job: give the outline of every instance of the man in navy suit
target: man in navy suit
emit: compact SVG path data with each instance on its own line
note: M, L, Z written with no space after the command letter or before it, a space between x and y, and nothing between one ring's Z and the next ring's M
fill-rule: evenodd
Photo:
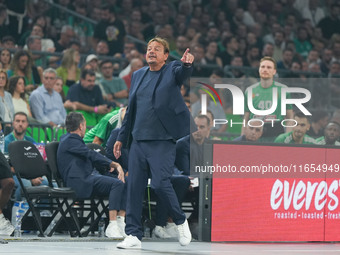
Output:
M72 112L67 115L65 123L66 129L68 133L62 136L60 142L57 153L57 160L59 171L67 187L73 188L78 198L82 198L86 199L92 196L109 196L109 224L105 231L105 236L113 238L121 238L125 236L124 229L125 225L124 221L125 217L126 198L124 194L124 173L122 168L119 164L88 148L83 141L86 129L86 121L83 115L77 112ZM109 176L104 176L94 171L93 167L106 168L111 172L116 170L118 174L118 178L113 178Z
M148 178L148 172L151 171L151 186L155 191L158 197L166 204L174 222L177 226L179 235L179 241L181 245L188 245L191 240L191 233L185 215L181 209L170 181L172 175L176 153L176 140L189 134L192 128L196 127L180 92L180 88L184 81L188 79L192 72L192 65L194 58L187 48L180 61L173 61L168 64L165 63L169 55L169 46L167 41L157 36L148 42L146 60L149 66L144 67L133 73L131 83L128 108L119 134L113 150L116 158L120 158L122 146L129 147L129 178L127 196L126 232L127 236L124 241L117 244L117 248L141 248L142 231L141 220L143 198Z

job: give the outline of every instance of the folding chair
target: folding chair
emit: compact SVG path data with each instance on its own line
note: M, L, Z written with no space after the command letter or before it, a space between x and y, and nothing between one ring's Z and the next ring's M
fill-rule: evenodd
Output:
M39 232L39 236L44 237L44 231L49 224L60 214L61 217L57 223L62 220L66 221L67 214L69 214L73 224L76 226L76 232L80 237L80 230L78 220L75 213L73 211L71 205L68 201L68 199L74 200L75 196L75 192L71 189L67 188L53 188L52 186L51 177L44 161L35 145L27 141L15 141L10 143L8 149L11 163L14 168L22 190L22 192L28 203L29 207L22 220L23 222L31 212L36 226ZM46 175L49 180L49 186L38 186L26 187L24 186L21 178L32 179ZM43 226L42 220L40 214L41 210L50 210L52 214L47 226ZM53 234L57 227L56 224L48 234L49 237ZM70 235L73 236L71 229L69 228ZM50 202L45 203L46 200Z
M100 197L91 197L85 200L83 199L75 199L71 206L75 210L79 211L82 215L85 212L90 212L84 217L78 217L80 222L80 228L84 227L85 225L89 225L86 231L82 232L82 236L87 236L90 232L94 232L94 231L103 215L106 214L108 219L108 203L105 203L104 198ZM49 166L52 172L54 178L61 187L63 187L63 181L61 176L58 170L57 159L57 153L59 142L53 142L46 144L45 148Z

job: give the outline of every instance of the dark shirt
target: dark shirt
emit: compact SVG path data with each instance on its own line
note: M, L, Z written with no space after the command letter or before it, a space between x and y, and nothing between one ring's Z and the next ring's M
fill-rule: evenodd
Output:
M244 136L246 135L241 135L243 136L240 136L234 139L233 141L240 142L242 141L243 142L247 141L246 137Z
M183 175L194 175L195 173L195 166L202 166L204 165L203 156L203 147L204 143L200 145L195 142L194 138L190 135L188 135L178 140L176 144L176 154L175 165L178 169L179 170L183 172Z
M136 93L136 117L132 133L133 138L137 140L168 140L172 138L167 132L160 121L154 110L152 102L153 92L160 75L162 71L148 71L144 78L142 82L139 86Z
M116 19L114 22L110 23L102 21L97 24L94 30L94 34L93 37L100 40L104 40L107 41L109 48L109 55L113 55L116 53L123 53L124 39L126 32L124 26L124 25L120 20ZM113 35L115 36L109 36L111 35L109 34Z
M83 104L90 106L96 106L100 105L105 104L100 88L96 85L92 90L88 90L83 88L80 83L78 83L71 86L68 92L67 97L71 102L73 102L77 101Z

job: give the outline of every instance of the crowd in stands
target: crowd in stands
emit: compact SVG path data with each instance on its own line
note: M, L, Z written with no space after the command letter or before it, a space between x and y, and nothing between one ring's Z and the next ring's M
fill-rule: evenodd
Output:
M265 56L274 58L277 64L276 78L295 78L313 92L311 108L324 108L333 111L338 110L340 89L336 78L340 73L340 4L334 0L325 1L315 0L278 0L274 1L232 0L137 1L131 0L90 1L86 0L24 1L16 1L2 0L0 4L0 63L2 70L6 71L8 77L19 76L24 79L25 92L18 92L21 88L22 79L19 79L17 89L12 85L11 91L14 108L13 113L11 105L2 117L3 121L12 122L10 115L18 111L25 111L31 122L49 123L36 115L29 100L30 94L44 82L43 71L50 67L56 69L56 79L62 83L62 91L56 87L68 111L79 110L92 118L87 124L94 125L101 119L94 115L107 113L109 109L126 105L132 72L144 65L145 42L157 35L168 40L170 47L170 59L177 59L181 57L186 48L190 48L195 57L193 77L209 77L212 85L216 75L219 79L228 78L260 77L258 71L261 58ZM81 68L94 70L95 76L95 83L101 90L94 89L97 98L94 103L89 103L92 99L84 94L81 101L68 93L74 84L83 85L88 82L81 75ZM195 117L198 113L196 107L200 95L191 84L184 84L187 96L191 101ZM225 102L223 112L214 110L213 114L220 118L231 111L231 99L222 97ZM320 81L313 83L306 79L310 77L329 77L326 84ZM219 127L219 133L228 132L227 126ZM93 84L81 88L92 88Z

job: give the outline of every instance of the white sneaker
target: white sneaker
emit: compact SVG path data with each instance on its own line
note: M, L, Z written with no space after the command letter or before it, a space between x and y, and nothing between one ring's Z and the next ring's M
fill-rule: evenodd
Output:
M166 231L165 227L158 226L156 225L153 231L153 235L157 237L158 238L171 238L171 237Z
M178 235L180 245L185 246L189 244L190 244L192 238L191 234L187 220L184 220L186 221L182 224L181 225L177 225L177 230L178 228L179 237Z
M122 234L121 234L118 226L117 221L110 221L108 227L106 229L105 234L107 237L114 238L123 238Z
M172 238L178 238L178 231L177 227L175 223L169 223L169 221L165 227L165 230L168 235Z
M127 236L125 232L125 225L126 227L125 221L125 217L123 216L117 216L117 223L119 230L121 234L124 238Z
M5 218L3 214L0 214L0 235L3 235L10 236L13 232L15 228L14 227L10 222L10 221Z
M141 249L141 242L136 236L128 235L122 242L118 243L116 247L120 249Z

